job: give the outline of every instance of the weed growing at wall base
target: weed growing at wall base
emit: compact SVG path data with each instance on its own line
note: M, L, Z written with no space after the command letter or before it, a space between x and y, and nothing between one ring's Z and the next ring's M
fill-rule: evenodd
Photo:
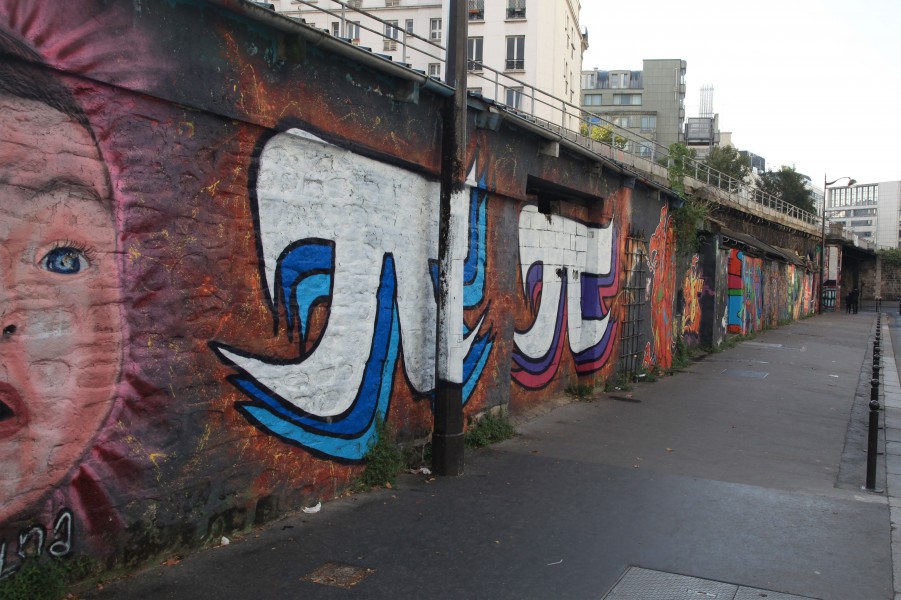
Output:
M398 474L404 466L404 457L403 452L397 443L394 431L385 423L377 422L377 437L375 442L371 444L364 458L365 468L359 479L359 483L365 487L382 486L388 484L393 484Z
M70 560L54 559L38 562L28 562L10 578L0 581L0 600L58 600L64 597L67 591L67 586L83 580L99 572L99 565L93 560L85 556L81 556Z
M594 386L589 384L580 384L569 384L565 387L564 392L581 400L589 400L591 397L594 390Z
M465 433L465 443L467 447L474 448L482 447L511 438L515 435L515 429L506 411L502 411L495 413L489 412L485 414L478 420L469 419L469 424Z

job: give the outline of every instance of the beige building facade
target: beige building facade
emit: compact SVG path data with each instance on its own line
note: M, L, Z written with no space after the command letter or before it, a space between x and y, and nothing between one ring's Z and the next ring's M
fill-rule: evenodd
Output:
M469 70L466 88L527 115L558 123L567 115L577 117L583 52L588 48L587 33L579 25L579 0L464 0L468 18L467 51ZM274 0L276 11L324 30L331 34L439 79L445 79L445 49L447 45L447 4L428 0L356 0L345 7L332 0L299 1L295 0Z

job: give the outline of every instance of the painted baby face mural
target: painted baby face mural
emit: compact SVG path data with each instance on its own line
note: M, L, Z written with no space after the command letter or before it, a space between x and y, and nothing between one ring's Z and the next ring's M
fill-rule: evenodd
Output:
M84 452L109 411L120 368L122 333L115 248L116 241L107 171L90 132L74 118L42 102L0 94L0 332L0 461L5 465L0 483L0 521L27 507L63 479Z

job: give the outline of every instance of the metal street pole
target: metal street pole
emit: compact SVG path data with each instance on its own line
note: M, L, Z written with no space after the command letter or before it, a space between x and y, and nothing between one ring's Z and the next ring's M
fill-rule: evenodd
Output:
M819 298L818 313L822 315L825 292L824 288L825 278L826 239L826 210L828 195L828 186L834 184L843 179L849 179L848 186L854 185L856 180L847 176L838 178L830 182L827 181L827 175L824 174L823 200L822 211L821 249L820 264L819 291Z
M432 440L433 468L437 475L457 476L463 473L464 458L463 381L463 318L462 275L463 265L460 208L464 202L467 94L466 80L467 72L466 48L468 17L462 0L448 0L448 37L445 82L454 88L454 95L447 99L444 108L442 134L443 132L440 184L437 311L435 373L434 423Z

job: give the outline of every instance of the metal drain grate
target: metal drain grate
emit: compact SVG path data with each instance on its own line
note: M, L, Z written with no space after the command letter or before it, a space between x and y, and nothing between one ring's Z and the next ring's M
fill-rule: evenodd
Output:
M375 571L374 569L331 562L322 565L304 577L305 581L346 589L350 589L358 584Z
M816 599L753 588L742 587L726 583L636 567L630 567L612 590L605 596L604 600L774 600L816 600Z

